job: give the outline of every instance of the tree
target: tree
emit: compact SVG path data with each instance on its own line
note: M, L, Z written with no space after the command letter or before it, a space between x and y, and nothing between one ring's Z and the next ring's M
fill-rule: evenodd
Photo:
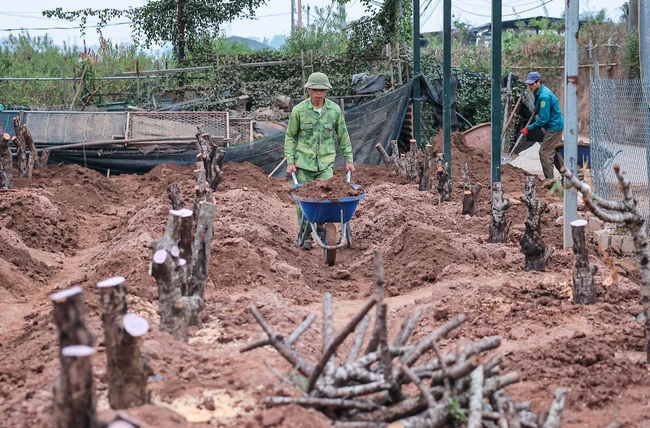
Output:
M624 4L620 6L619 10L621 11L621 15L619 19L620 22L623 23L628 22L629 18L629 2L625 2Z
M132 35L135 43L148 48L154 45L163 45L167 43L173 43L175 56L179 59L184 59L186 47L190 53L204 42L209 41L218 35L222 24L229 22L237 18L251 18L255 16L255 9L260 6L266 4L268 0L230 0L226 1L192 0L150 0L142 7L131 7L125 10L113 9L93 9L89 8L75 11L64 11L60 7L53 10L47 10L43 12L44 16L57 18L72 21L81 20L80 29L84 35L88 18L92 17L98 21L97 30L101 31L110 21L119 18L126 18L132 21Z

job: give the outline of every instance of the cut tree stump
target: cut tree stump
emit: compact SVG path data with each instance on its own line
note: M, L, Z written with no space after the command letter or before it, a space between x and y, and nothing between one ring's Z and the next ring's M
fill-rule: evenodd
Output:
M12 156L9 143L11 140L9 133L3 133L0 136L0 188L13 189L13 171Z
M451 201L452 183L449 177L449 165L446 161L445 163L444 160L443 154L438 154L436 162L437 162L437 175L438 183L437 187L439 198L439 203Z
M43 149L41 153L40 157L38 161L38 167L36 168L41 169L46 168L48 163L51 151L50 149Z
M471 179L468 164L461 164L461 166L463 185L463 204L462 215L466 215L475 216L478 210L477 203L477 199L479 194L482 189L482 185L479 183L475 183L475 185L471 187Z
M379 152L386 167L392 168L393 166L393 158L390 157L385 150L381 143L376 143L375 147Z
M393 168L394 168L397 176L407 176L405 158L404 154L400 155L398 141L396 140L391 140L391 148L392 152L391 155Z
M508 199L503 197L503 186L501 182L493 182L491 207L492 221L490 225L488 243L505 243L508 241L509 227L506 217L507 210L511 207L511 201Z
M139 338L148 332L149 324L144 318L134 314L127 314L126 296L127 292L126 282L123 277L112 277L96 284L100 290L103 311L102 318L105 341L109 390L108 397L111 408L116 409L123 409L140 406L149 402L149 397L147 391L147 381L150 370L141 355L139 347Z
M203 204L197 217L196 224L196 230L194 236L194 242L192 246L191 269L191 277L188 283L189 286L188 295L196 295L203 299L204 297L205 286L208 278L208 271L210 255L210 247L213 234L213 224L216 213L216 205L212 204Z
M646 358L650 364L650 253L648 247L646 227L647 221L645 216L640 211L631 189L630 183L622 172L619 164L615 164L613 168L623 195L623 201L614 201L595 196L589 186L575 177L571 171L563 167L561 171L564 176L576 189L582 193L586 208L603 221L610 223L624 224L630 231L633 238L637 267L639 274L639 282L645 318Z
M426 145L424 151L424 158L422 166L422 170L420 178L419 189L421 191L428 191L432 189L432 181L433 183L432 173L435 169L435 165L436 159L432 145Z
M420 167L418 161L418 156L417 142L415 139L411 139L409 152L405 155L405 161L406 177L408 182L420 182Z
M170 210L166 232L164 236L151 244L154 254L151 270L151 275L157 280L161 320L160 325L161 331L169 332L176 338L186 341L189 327L202 325L202 312L205 306L204 299L205 286L207 282L210 256L210 246L213 234L213 224L216 213L216 205L209 203L199 204L199 212L196 218L196 227L192 242L192 212L186 209Z
M527 218L525 224L525 232L520 241L521 249L525 256L525 271L543 271L554 251L553 247L546 247L542 237L541 222L541 216L546 207L546 203L536 199L536 177L528 175L522 198L527 208Z
M15 136L12 138L12 142L16 145L17 151L17 155L19 171L19 175L26 178L28 169L27 164L26 144L22 130L22 123L23 111L21 110L18 116L13 117L13 123L15 132Z
M50 299L53 304L53 311L54 319L59 331L59 341L60 349L74 345L80 345L93 346L94 337L85 326L84 305L81 287L77 286L50 295Z
M96 410L96 402L93 379L91 357L95 351L93 347L84 345L71 345L63 348L61 352L61 371L54 383L53 394L53 427L58 428L98 428L102 425L97 421Z
M167 192L169 198L172 205L172 210L179 210L184 208L185 206L183 198L177 183L173 183L168 187Z
M188 297L182 295L182 284L187 282L185 270L181 268L178 259L162 248L154 254L151 270L151 274L156 280L158 288L160 315L160 330L171 334L176 339L187 341L189 328L193 320L198 318L204 307L204 303L200 297L196 296Z
M580 219L571 222L573 242L574 263L573 270L573 302L576 304L594 304L596 301L596 294L594 284L594 275L597 269L596 265L590 265L589 261L588 238L588 221Z
M37 166L36 161L38 158L38 154L32 135L28 129L26 124L22 124L22 135L28 149L29 147L29 154L27 164L27 178L32 178L35 165Z

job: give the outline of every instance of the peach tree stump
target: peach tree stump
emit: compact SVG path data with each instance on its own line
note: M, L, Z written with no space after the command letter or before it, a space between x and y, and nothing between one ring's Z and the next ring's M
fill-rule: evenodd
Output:
M95 351L94 347L83 345L72 345L61 349L61 371L55 381L53 391L53 424L55 428L99 428L101 425L97 419L96 412L96 402L93 379L91 357Z
M520 241L521 249L525 256L525 271L543 271L554 251L552 247L546 247L542 237L541 222L541 216L546 207L546 203L536 199L536 188L534 176L528 176L522 197L527 207L527 218L525 224L525 232Z
M494 182L492 188L492 196L491 207L492 221L490 225L488 243L506 243L508 239L509 229L509 225L506 218L506 212L511 206L511 201L508 199L503 197L503 186L501 182Z
M13 170L12 157L9 143L10 139L10 135L7 133L3 133L0 136L0 188L4 188L13 189Z
M101 302L103 311L102 318L105 340L109 389L109 402L112 409L122 409L144 405L149 402L149 397L146 389L148 376L150 369L141 356L139 345L139 338L148 332L149 324L145 319L135 314L127 313L126 295L127 291L126 282L123 277L113 277L100 282L96 285L100 288Z
M596 294L594 284L594 275L597 269L596 265L590 265L589 261L588 240L588 221L580 219L571 223L572 230L574 259L573 274L573 302L577 304L594 304L596 301Z

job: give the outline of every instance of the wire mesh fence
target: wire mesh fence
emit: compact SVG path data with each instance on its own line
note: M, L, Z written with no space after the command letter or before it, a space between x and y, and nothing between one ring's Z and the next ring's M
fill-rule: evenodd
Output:
M142 138L171 137L173 136L184 137L194 136L197 132L197 126L203 125L207 133L214 137L221 138L229 138L229 112L217 111L210 112L132 112L128 113L127 125L127 138Z
M23 123L27 125L37 145L46 145L110 140L115 136L125 136L126 117L125 113L101 112L74 112L52 111L24 111ZM11 135L15 135L11 119L19 113L16 111L5 111L0 113L0 126Z
M229 121L229 145L236 145L245 144L253 141L253 120L249 118L230 118Z
M591 78L590 106L591 110L590 127L590 141L592 179L596 191L601 197L620 200L622 196L612 167L615 163L620 165L630 183L641 212L648 218L650 213L650 83L636 79L622 80Z

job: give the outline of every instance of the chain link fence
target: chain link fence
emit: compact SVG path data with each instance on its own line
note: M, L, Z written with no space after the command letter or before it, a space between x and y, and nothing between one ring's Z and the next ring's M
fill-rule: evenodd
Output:
M610 199L621 200L622 196L616 177L612 168L613 164L619 164L629 180L640 210L646 217L650 218L650 84L637 79L620 80L597 78L591 79L590 105L591 112L590 121L590 142L592 178L595 190L599 196Z

